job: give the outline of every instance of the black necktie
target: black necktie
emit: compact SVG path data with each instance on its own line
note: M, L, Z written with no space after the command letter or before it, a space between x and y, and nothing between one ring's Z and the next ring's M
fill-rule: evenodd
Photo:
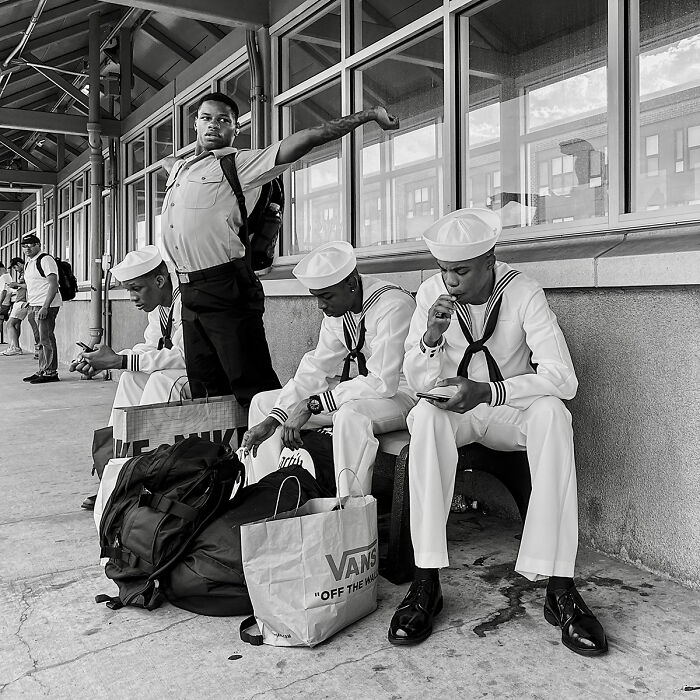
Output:
M179 293L179 287L173 293L171 305L167 311L165 307L161 306L159 310L160 317L161 337L158 343L158 350L165 348L170 349L174 346L171 339L173 323L173 316L176 298Z
M489 373L490 381L494 382L503 380L501 372L496 362L485 343L492 335L495 329L502 300L502 297L499 297L487 319L483 337L475 342L464 318L464 314L468 314L467 306L458 304L457 315L461 328L469 344L466 349L457 371L458 375L465 378L468 378L468 367L473 356L479 352L484 352Z
M349 352L345 359L340 381L341 383L350 379L350 368L351 362L356 361L358 368L358 373L363 376L367 376L368 372L366 365L366 359L364 355L361 351L364 345L365 339L365 326L364 317L360 320L357 335L357 343L353 342L352 335L346 323L342 324L345 338L346 346L349 350Z

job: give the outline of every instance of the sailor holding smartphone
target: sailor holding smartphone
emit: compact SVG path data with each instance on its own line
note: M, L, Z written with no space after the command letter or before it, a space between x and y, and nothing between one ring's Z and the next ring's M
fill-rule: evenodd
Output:
M463 209L441 218L424 233L424 238L441 271L421 284L405 347L404 373L411 389L419 393L448 395L448 400L421 399L406 420L411 434L409 450L410 523L416 566L415 580L393 618L388 632L389 642L399 645L417 644L431 635L433 620L443 605L438 569L449 565L446 535L446 523L453 493L459 447L476 441L498 451L526 450L531 471L532 491L515 570L531 581L549 578L544 610L547 621L561 627L562 643L577 654L594 655L607 651L605 632L574 586L573 577L578 542L576 478L571 417L562 400L574 397L578 384L564 336L538 282L496 260L494 249L502 228L498 214L486 209Z
M127 290L136 308L148 314L148 324L144 333L144 341L118 352L105 345L92 350L80 342L83 352L70 364L70 371L78 371L89 377L105 369L127 370L120 377L108 425L113 425L114 409L135 405L158 403L189 397L185 365L179 288L176 279L170 273L157 247L151 245L130 253L112 269L112 275Z

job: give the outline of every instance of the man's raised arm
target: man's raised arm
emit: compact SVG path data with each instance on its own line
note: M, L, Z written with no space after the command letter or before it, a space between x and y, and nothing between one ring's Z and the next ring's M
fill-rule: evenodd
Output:
M338 139L364 124L374 120L383 130L395 130L399 128L399 119L388 113L384 107L377 106L372 108L333 120L325 122L318 126L302 130L287 137L281 141L276 160L276 165L282 165L294 162L316 147Z

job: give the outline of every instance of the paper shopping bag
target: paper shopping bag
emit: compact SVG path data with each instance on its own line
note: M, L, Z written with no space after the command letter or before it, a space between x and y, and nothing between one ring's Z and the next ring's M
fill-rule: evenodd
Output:
M237 428L247 425L247 410L240 406L233 395L209 398L184 400L173 403L162 403L127 407L114 410L114 457L135 456L154 449L161 444L172 444L194 434L213 442L231 445L234 450L237 445Z
M314 646L377 609L378 550L377 545L377 502L373 496L348 496L340 501L342 506L338 509L339 499L311 499L299 509L241 527L241 542L244 574L255 615L241 625L241 638L253 644L264 643L279 646ZM245 630L256 620L260 633L256 637Z

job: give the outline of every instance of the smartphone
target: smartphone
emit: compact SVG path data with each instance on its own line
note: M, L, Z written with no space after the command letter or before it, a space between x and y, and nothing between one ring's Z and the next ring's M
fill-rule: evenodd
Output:
M82 342L76 342L76 346L77 345L82 348L85 352L92 352L95 350L94 349L89 347L89 346Z
M417 397L422 398L430 399L441 403L449 401L451 397L443 395L427 393L417 392Z

